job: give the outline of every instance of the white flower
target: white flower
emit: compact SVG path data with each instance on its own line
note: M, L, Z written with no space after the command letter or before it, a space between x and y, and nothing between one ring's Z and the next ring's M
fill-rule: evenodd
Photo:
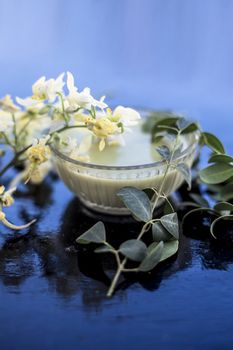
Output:
M57 148L63 153L69 155L77 146L77 140L68 136L62 137L58 134L57 133L54 137L54 141Z
M37 107L41 102L42 101L34 99L31 97L24 98L16 97L16 99L17 103L21 106L29 108L28 107L36 106Z
M109 108L105 111L101 111L96 113L96 119L92 120L87 124L89 129L100 139L99 148L101 152L104 149L106 144L111 145L119 145L124 146L125 142L123 137L123 133L127 131L132 131L127 127L131 126L135 126L141 118L139 113L137 111L130 108L126 108L121 106L119 106L113 111Z
M73 73L67 72L67 86L69 93L67 97L66 95L66 100L68 103L68 107L66 108L70 111L74 111L80 108L84 108L90 110L92 106L97 107L103 109L107 107L107 106L104 102L104 96L99 100L100 101L96 100L91 96L90 89L86 87L80 92L78 92L78 88L74 85L74 78L72 74Z
M95 100L94 98L93 102L93 106L96 107L100 108L102 110L108 107L108 105L104 102L105 98L105 96L103 96L99 99L101 100Z
M0 186L0 200L1 204L3 207L7 207L11 206L14 202L14 200L12 194L16 191L16 187L13 187L6 191L4 186Z
M25 107L36 105L42 101L43 101L47 100L48 102L53 103L57 97L58 93L62 93L64 84L63 77L64 77L64 73L60 74L57 79L51 79L47 80L44 76L40 78L33 84L32 89L33 95L24 99L22 99L18 97L16 99L18 103L19 104Z
M57 93L62 93L64 84L65 84L63 80L64 74L63 72L61 75L59 75L57 79L50 79L45 83L44 92L45 96L46 96L45 100L47 100L52 103L53 102L54 102L57 96ZM38 84L36 88L34 85L34 95L37 96L37 90L40 94L40 87Z
M2 110L7 111L11 113L15 113L15 112L19 111L19 107L15 105L10 95L7 95L1 99L0 102L0 108L2 108Z
M115 108L112 114L112 120L119 122L121 122L125 127L137 125L139 121L141 118L140 114L135 110L131 108L127 108L122 106L119 106Z
M50 137L48 134L47 136L38 140L34 139L32 145L27 151L27 158L32 166L33 166L33 170L37 165L39 165L47 161L50 157L50 150L49 146L46 145L47 142Z

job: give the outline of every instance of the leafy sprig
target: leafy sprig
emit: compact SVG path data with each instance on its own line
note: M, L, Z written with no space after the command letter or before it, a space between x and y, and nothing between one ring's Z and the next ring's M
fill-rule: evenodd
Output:
M170 149L165 143L157 147L157 151L165 165L164 175L159 188L147 189L143 191L132 187L127 187L120 190L118 195L136 220L143 223L141 230L135 239L131 239L124 242L117 248L110 245L106 240L106 236L104 224L100 222L95 225L89 230L77 239L77 243L85 243L89 242L101 244L95 251L97 253L110 253L114 255L117 263L117 270L108 291L107 295L111 297L117 286L120 277L122 273L131 273L148 272L177 252L179 245L179 228L178 217L170 201L164 192L164 187L169 171L173 169L181 173L190 190L191 188L192 176L190 168L187 164L179 161L179 158L182 153L182 140L181 135L187 134L199 130L200 136L200 147L207 146L212 152L208 162L212 164L199 172L199 181L207 184L214 185L224 184L223 189L230 187L233 195L233 184L232 180L233 174L233 157L226 154L224 147L220 140L214 135L210 133L201 131L199 126L196 122L188 121L181 117L167 113L158 112L147 119L144 125L144 131L151 133L152 138L152 142L162 141L168 137L172 146ZM194 202L184 202L183 206L194 206L195 208L187 212L183 219L182 224L193 214L207 212L211 214L215 217L210 227L210 232L215 239L216 237L215 231L217 224L227 220L233 220L233 204L223 201L216 203L213 208L210 208L208 202L201 196L190 192L190 196ZM154 218L154 211L160 200L165 200L169 207L170 213L159 218ZM148 234L151 240L149 244L144 243L144 234ZM153 193L151 196L151 189Z
M151 199L146 192L133 187L126 187L121 189L117 194L131 214L136 220L142 222L143 226L135 239L131 239L124 242L117 248L112 247L106 240L106 235L105 228L102 222L99 222L77 239L77 243L81 244L94 243L99 243L103 244L94 251L97 253L110 253L115 255L117 266L117 270L108 291L107 296L111 297L117 286L118 281L122 273L131 273L146 272L150 271L154 268L161 262L169 258L177 252L179 244L179 228L178 217L164 192L164 188L169 172L175 169L180 172L190 187L191 185L191 175L189 167L186 163L180 163L177 161L182 149L182 144L181 135L197 129L196 124L188 122L182 119L175 119L169 118L162 121L162 134L160 128L160 124L153 125L153 133L155 132L163 139L166 135L165 131L170 134L171 130L174 135L171 150L165 143L158 147L157 151L161 157L165 165L164 175L160 184L159 188L153 188L154 194ZM168 202L173 212L158 218L154 218L154 211L161 199ZM151 242L147 246L143 240L146 233L150 233ZM132 267L128 267L128 261L133 261L136 266Z

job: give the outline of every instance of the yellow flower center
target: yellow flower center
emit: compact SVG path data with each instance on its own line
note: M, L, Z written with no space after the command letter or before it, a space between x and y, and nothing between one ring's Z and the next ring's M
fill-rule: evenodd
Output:
M105 138L109 135L113 134L117 131L118 127L107 118L102 118L98 120L97 120L94 125L92 130L95 135L100 138Z
M28 160L33 164L38 165L48 160L48 159L50 152L49 147L44 145L38 144L34 146L31 146L27 152Z

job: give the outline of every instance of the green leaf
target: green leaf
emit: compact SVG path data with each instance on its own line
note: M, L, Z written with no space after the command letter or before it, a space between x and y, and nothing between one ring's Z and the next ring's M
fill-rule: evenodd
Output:
M197 130L199 128L197 123L194 122L186 119L187 118L181 118L177 121L177 125L180 130L181 130L181 134L183 134L193 132Z
M151 220L152 216L152 209L150 201L148 197L143 191L133 187L123 187L117 194L121 199L125 205L131 212L135 217L144 222Z
M192 122L180 132L182 133L180 134L185 134L193 132L199 129L199 125L197 123L193 122Z
M231 213L232 211L233 213L233 204L226 202L220 202L216 204L215 203L214 210L215 210L221 214L221 213L225 215L227 214L227 215Z
M169 160L171 155L170 151L168 147L164 145L161 146L156 148L156 150L162 158L162 159Z
M152 226L152 232L153 240L157 242L164 241L164 242L170 240L172 237L172 235L162 226L160 222L154 222Z
M144 132L150 132L158 125L162 125L166 126L167 125L171 126L175 125L176 121L177 121L178 117L173 114L174 113L163 111L154 111L151 116L147 117L144 122L142 127Z
M132 240L128 240L121 244L119 251L126 257L131 260L140 262L145 258L146 254L147 248L144 242L134 239L130 239Z
M228 220L233 221L233 215L226 215L219 217L212 222L210 229L210 231L213 237L216 239L216 236L214 232L216 224L220 221L222 220L224 221Z
M177 240L173 240L164 243L164 248L162 252L161 259L160 257L160 262L165 260L172 256L173 255L178 251L179 243L179 241Z
M152 138L152 142L154 143L158 143L163 139L164 135L162 134L154 134Z
M210 184L216 184L221 183L227 180L231 177L233 176L233 166L227 163L217 163L215 164L210 166L206 168L201 170L199 174L200 175L200 179L205 183Z
M207 207L207 208L209 207L209 203L208 202L205 198L198 194L194 193L190 193L190 197L198 204L202 207Z
M211 156L208 161L210 163L214 163L218 162L223 163L229 163L233 162L233 157L229 156L230 155L220 154L215 154Z
M171 114L167 113L166 117L161 118L157 123L158 125L163 126L175 126L177 121L179 118L180 117L173 115L175 114L169 113Z
M113 252L115 250L114 247L113 247L109 245L103 245L99 247L94 250L95 253L104 253Z
M163 226L171 235L177 239L179 239L179 227L177 213L173 213L164 216L160 218L160 221Z
M141 263L138 268L139 271L146 272L150 271L160 262L160 258L161 258L164 246L164 244L162 241L159 243L155 242L150 245L147 249L146 256L144 260Z
M177 169L183 176L188 185L188 188L191 189L191 186L192 176L190 168L186 165L188 164L182 163L178 163L176 167Z
M102 243L106 241L106 234L104 224L100 221L99 221L87 231L79 237L76 240L76 242L81 244L98 243Z
M222 186L219 192L219 194L220 198L224 201L229 201L227 200L233 199L233 183L229 182L231 183L227 183L226 185Z
M216 136L212 134L207 132L203 132L202 135L202 139L204 143L205 144L215 152L217 153L224 154L225 152L225 151L224 147L222 143Z

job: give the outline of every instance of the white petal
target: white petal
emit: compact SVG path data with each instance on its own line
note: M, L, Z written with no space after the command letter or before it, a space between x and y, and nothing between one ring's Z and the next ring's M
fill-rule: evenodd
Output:
M40 77L33 85L34 86L40 85L45 83L46 79L46 77L44 76Z
M16 97L16 100L18 104L22 106L27 107L38 105L41 101L35 100L30 97L25 98L25 99L18 97Z
M67 74L67 87L69 92L77 91L77 89L74 84L74 78L72 73L68 71Z

